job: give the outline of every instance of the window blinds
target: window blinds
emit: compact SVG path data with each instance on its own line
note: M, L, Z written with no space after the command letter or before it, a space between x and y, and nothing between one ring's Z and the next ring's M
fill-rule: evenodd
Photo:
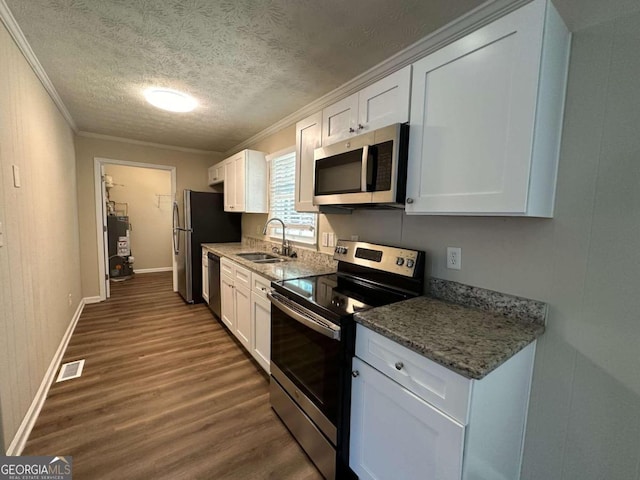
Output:
M282 219L287 227L286 232L288 239L315 243L316 214L296 212L295 207L295 153L290 153L270 160L270 217L276 217ZM274 223L271 229L271 236L279 236L283 233L281 227Z

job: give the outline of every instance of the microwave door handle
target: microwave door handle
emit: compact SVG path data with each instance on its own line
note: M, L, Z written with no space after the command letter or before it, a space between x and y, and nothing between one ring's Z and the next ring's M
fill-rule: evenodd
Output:
M363 148L362 158L361 181L361 192L368 192L367 175L368 170L369 152L369 146L365 145Z

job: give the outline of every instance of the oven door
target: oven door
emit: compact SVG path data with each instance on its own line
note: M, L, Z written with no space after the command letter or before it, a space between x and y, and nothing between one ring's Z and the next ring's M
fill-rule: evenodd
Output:
M314 313L307 310L280 294L273 292L267 295L272 303L271 314L271 374L298 405L311 419L322 432L335 444L339 391L340 327Z

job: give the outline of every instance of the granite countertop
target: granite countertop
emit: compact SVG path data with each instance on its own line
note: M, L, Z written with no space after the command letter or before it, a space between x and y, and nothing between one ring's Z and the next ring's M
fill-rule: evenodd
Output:
M434 298L422 296L355 314L355 321L416 352L470 379L481 379L530 343L544 332L544 317L541 323L537 321L525 321L471 307L459 305Z
M288 258L285 262L261 264L252 262L236 255L240 253L246 253L266 250L238 242L239 243L222 243L202 244L202 247L222 257L226 257L238 264L273 281L277 281L331 273L335 273L336 269L335 265L330 265L325 262L315 262L311 257L307 256L303 258Z

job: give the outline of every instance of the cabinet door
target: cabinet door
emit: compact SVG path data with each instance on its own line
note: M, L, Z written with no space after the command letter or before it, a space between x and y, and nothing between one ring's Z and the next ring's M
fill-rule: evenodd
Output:
M545 6L546 2L537 0L416 62L413 67L410 144L407 189L407 213L466 214L522 214L526 212L536 109Z
M314 180L314 150L321 146L322 122L322 111L317 113L297 123L296 128L296 171L295 194L295 210L299 212L318 212L318 206L314 206L312 202L313 198Z
M270 373L270 352L271 320L270 316L271 310L271 305L269 301L262 299L258 293L251 293L251 320L252 324L251 347L251 353L258 363L264 368L267 373Z
M218 184L224 181L224 163L222 162L213 166L209 167L208 172L208 184L213 185Z
M234 206L233 211L238 212L243 212L245 209L246 181L246 165L244 152L241 152L234 160L234 188L235 192L234 199Z
M356 133L357 124L358 94L354 94L326 108L322 112L322 145L326 146L351 136Z
M359 92L358 120L357 129L358 133L364 133L396 123L405 123L409 121L411 67L410 65L398 71L365 88Z
M236 319L234 334L245 348L249 351L251 351L251 307L250 289L236 285L235 289L235 313Z
M235 332L235 320L236 316L235 312L234 291L233 280L222 274L221 279L221 319L225 325L229 328L231 332Z
M461 480L464 438L464 427L451 419L401 386L357 358L353 358L353 369L359 373L353 380L352 391L350 447L350 466L360 479L379 480L383 479L406 480L423 479L446 480Z
M227 160L224 164L224 179L225 177L224 186L224 211L235 212L235 198L236 192L235 177L235 163L231 160Z

